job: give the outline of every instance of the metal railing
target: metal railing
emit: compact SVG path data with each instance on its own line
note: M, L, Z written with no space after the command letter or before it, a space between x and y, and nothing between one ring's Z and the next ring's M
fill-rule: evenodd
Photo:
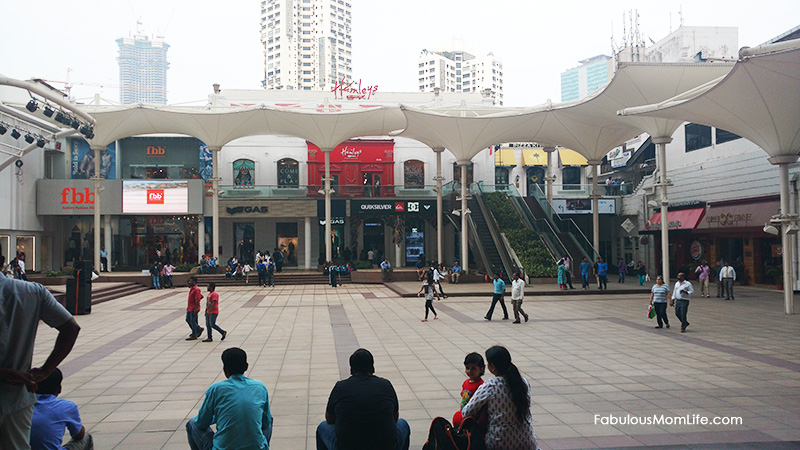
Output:
M547 202L546 195L537 184L531 195L537 201L547 217L548 221L557 232L569 234L577 247L581 249L586 257L590 260L594 260L594 256L599 254L590 241L583 232L572 219L561 217L556 210L552 208L552 205ZM574 256L572 260L576 260Z
M494 186L487 186L482 183L474 183L474 192L480 195L474 195L477 201L484 214L484 219L491 236L493 240L503 265L503 272L508 276L521 267L520 261L512 262L510 246L504 237L491 210L484 200L483 194L487 192L493 192L498 191L508 193L508 185Z
M272 185L236 186L232 185L220 185L220 199L289 199L311 197L324 197L323 185L316 185L282 186ZM334 198L361 198L388 197L411 198L436 198L436 185L428 185L413 187L402 185L375 186L369 185L332 185ZM442 195L446 196L454 192L458 193L461 185L452 181L442 186Z
M553 198L591 198L594 192L593 184L553 184ZM610 197L628 195L632 194L635 188L635 184L627 181L623 184L607 185L603 181L598 184L598 194L602 197ZM539 189L544 189L541 185Z

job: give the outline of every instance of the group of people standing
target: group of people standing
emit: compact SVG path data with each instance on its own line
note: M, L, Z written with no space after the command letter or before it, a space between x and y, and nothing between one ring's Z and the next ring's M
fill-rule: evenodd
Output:
M24 252L19 252L13 260L6 266L4 263L0 264L0 270L2 271L2 275L8 278L17 279L27 281L27 278L25 266L25 259L26 257Z
M153 262L149 269L149 272L151 276L152 288L155 289L159 289L174 288L173 279L173 272L176 268L168 261L165 265L158 259Z

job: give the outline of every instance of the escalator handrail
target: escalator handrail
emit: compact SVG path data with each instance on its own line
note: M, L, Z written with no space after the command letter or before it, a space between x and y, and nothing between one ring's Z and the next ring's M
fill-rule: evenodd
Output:
M487 227L494 242L502 263L504 267L503 268L506 274L511 274L514 269L509 253L500 234L499 226L492 212L486 205L482 196L483 192L482 185L477 183L474 197L483 214Z

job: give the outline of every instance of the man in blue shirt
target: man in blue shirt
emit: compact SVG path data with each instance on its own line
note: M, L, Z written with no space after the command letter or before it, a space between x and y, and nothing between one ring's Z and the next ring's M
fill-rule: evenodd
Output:
M261 381L247 378L243 375L248 366L245 350L236 347L225 350L222 355L223 367L227 380L212 384L206 392L205 399L196 417L188 421L186 426L189 444L192 450L209 449L220 450L236 449L241 450L268 450L272 432L273 421L270 412L267 388ZM216 423L216 434L209 428L212 423Z
M494 309L499 300L501 306L503 310L504 316L503 320L509 320L508 312L503 298L505 290L505 284L501 277L500 272L495 272L493 284L494 286L493 297L492 302L490 308L485 317L485 319L491 321Z
M598 284L600 290L607 290L607 273L608 267L602 258L598 258L597 262L597 266Z
M87 432L81 421L77 406L74 402L57 398L62 389L61 383L63 379L63 373L56 368L48 378L38 384L36 392L37 402L34 408L30 436L31 448L39 450L93 450L93 438ZM68 431L72 439L62 447L65 427Z
M389 262L388 258L381 262L380 266L382 273L382 281L386 282L387 281L391 281L392 269L391 265Z
M459 263L456 259L452 268L452 273L451 280L453 284L457 284L461 272L461 268Z

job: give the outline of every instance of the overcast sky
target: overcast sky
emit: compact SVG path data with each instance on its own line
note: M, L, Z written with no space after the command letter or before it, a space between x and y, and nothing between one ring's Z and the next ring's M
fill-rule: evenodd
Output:
M385 91L415 91L417 86L417 59L422 49L437 50L454 36L471 45L477 55L492 52L504 61L506 106L534 106L547 100L560 101L560 73L577 65L578 60L601 54L611 55L611 37L621 44L624 14L638 7L640 32L657 41L679 26L681 9L685 26L738 26L740 46L755 46L800 24L800 2L796 0L727 1L697 0L684 3L668 1L560 1L544 2L529 0L349 0L353 6L353 55L354 77ZM263 75L263 60L259 29L260 0L230 0L226 2L198 0L91 0L71 2L46 0L4 2L0 30L0 73L17 79L39 78L65 82L70 67L74 98L87 99L99 92L103 98L118 102L117 39L135 31L139 16L150 35L162 34L169 45L168 98L170 104L204 100L217 82L224 88L258 89Z

